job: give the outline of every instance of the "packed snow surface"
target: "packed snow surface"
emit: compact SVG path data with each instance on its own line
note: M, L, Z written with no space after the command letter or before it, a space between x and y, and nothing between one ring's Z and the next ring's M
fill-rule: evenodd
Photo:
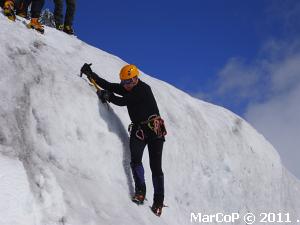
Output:
M130 161L127 127L130 122L126 107L103 105L98 99L94 89L79 74L80 67L86 62L91 63L94 71L109 81L118 82L118 71L127 63L119 58L89 45L76 38L46 27L45 36L27 29L22 21L10 22L1 13L0 18L0 159L0 225L57 225L162 224L178 225L196 223L191 220L191 214L240 213L241 216L248 212L256 214L263 212L287 212L291 214L291 219L300 218L300 183L283 168L278 154L268 141L241 118L226 109L196 99L168 84L143 73L140 78L151 86L168 130L163 155L163 168L165 176L165 202L169 207L164 208L162 217L158 218L149 210L153 193L147 150L144 155L148 200L142 207L131 203L130 196L133 192L133 182L129 165ZM230 224L246 224L241 219ZM220 224L215 221L208 224Z

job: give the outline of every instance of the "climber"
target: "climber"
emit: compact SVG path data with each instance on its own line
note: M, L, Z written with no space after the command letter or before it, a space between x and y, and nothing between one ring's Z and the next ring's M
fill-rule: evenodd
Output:
M150 163L150 167L152 172L152 180L154 191L152 210L157 216L161 216L164 199L164 175L162 169L162 152L165 139L166 131L163 121L160 116L158 107L150 86L138 78L139 74L138 68L134 65L127 65L122 68L120 72L120 83L111 83L101 78L91 70L90 64L84 64L80 71L88 77L89 80L94 80L98 85L104 89L97 92L98 97L119 106L127 106L129 116L132 122L129 127L130 133L130 137L129 141L131 156L131 167L133 176L135 183L135 194L131 200L137 204L143 204L146 194L146 186L144 176L144 170L142 162L143 151L146 145L148 145Z

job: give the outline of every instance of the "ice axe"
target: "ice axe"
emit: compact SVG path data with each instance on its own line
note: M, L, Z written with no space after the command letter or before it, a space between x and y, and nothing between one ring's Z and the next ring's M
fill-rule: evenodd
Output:
M101 90L99 86L97 84L94 79L90 78L88 78L91 83L92 83L95 88L96 88L97 92ZM82 77L83 73L81 71L80 73L80 77ZM91 63L87 65L89 66L89 67L93 64Z
M94 79L90 79L91 83L93 84L97 91L97 92L101 90L100 88L96 83Z

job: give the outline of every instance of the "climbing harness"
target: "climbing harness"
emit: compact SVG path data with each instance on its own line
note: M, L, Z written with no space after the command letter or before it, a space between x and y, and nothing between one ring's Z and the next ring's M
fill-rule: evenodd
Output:
M139 139L143 141L145 140L145 136L142 126L145 125L152 131L157 135L157 137L161 138L167 135L167 132L164 124L164 120L159 116L155 114L149 117L148 120L140 122L141 123L135 124L133 123L129 124L128 129L129 134L131 134L132 131L134 126L137 126L136 133L135 131L135 136Z

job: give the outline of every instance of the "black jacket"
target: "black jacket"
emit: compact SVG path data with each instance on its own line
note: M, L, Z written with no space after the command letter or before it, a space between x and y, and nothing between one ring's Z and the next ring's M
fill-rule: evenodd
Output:
M150 116L154 114L159 115L159 110L155 99L151 89L149 85L140 80L139 80L137 85L133 87L132 91L127 91L121 84L115 83L111 83L99 77L97 74L93 73L91 77L98 85L104 89L112 92L121 96L121 97L115 95L111 95L109 101L116 105L121 106L127 106L128 112L131 120L135 125L143 121L146 121Z

